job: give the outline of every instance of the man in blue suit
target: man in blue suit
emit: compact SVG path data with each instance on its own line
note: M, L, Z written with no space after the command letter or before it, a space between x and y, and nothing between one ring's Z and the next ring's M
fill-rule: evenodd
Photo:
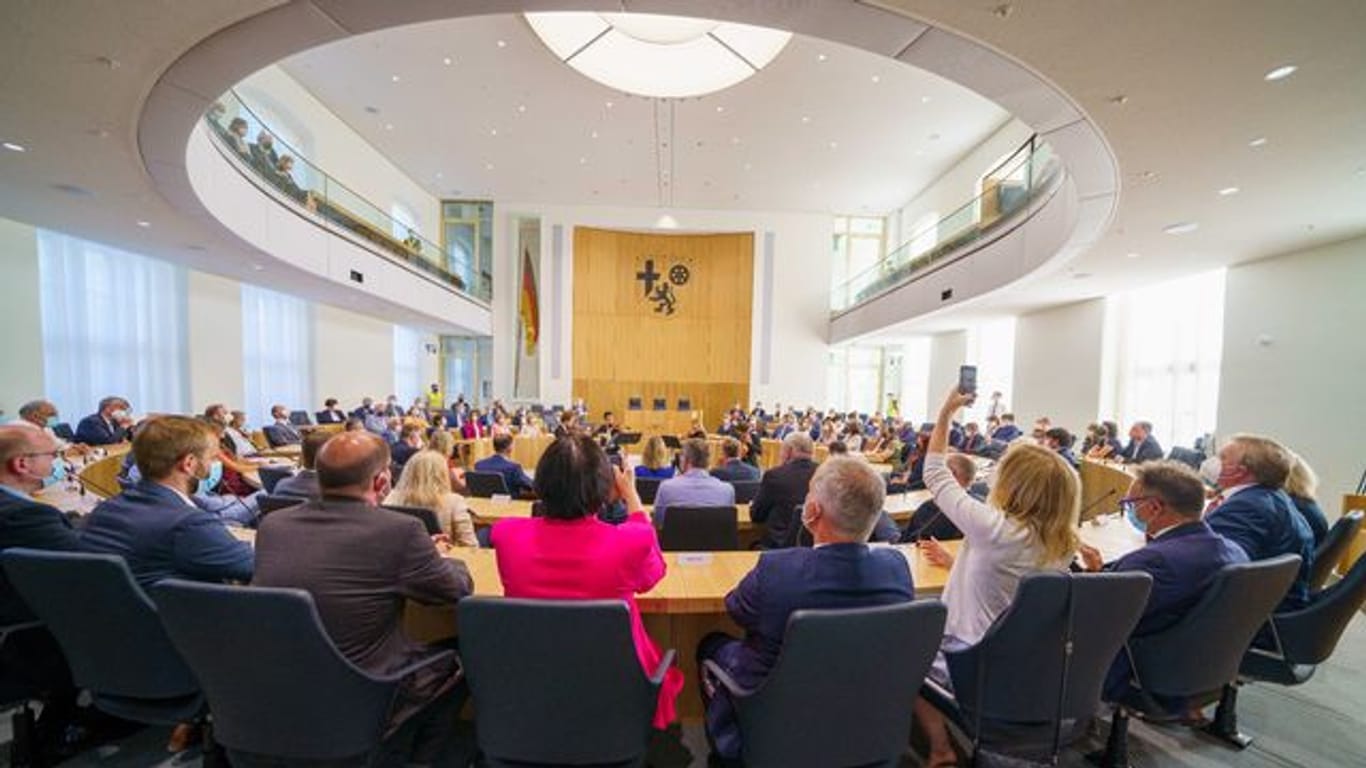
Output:
M1131 524L1145 534L1149 544L1102 567L1099 550L1083 544L1080 551L1087 571L1143 572L1152 575L1153 582L1147 605L1131 636L1142 637L1162 632L1179 622L1204 594L1220 569L1227 565L1249 561L1246 553L1234 542L1215 532L1201 518L1204 502L1204 483L1192 469L1176 461L1157 461L1136 468L1134 480L1121 504ZM1106 701L1120 701L1133 690L1128 654L1121 652L1113 663L1105 682L1104 697ZM1183 714L1181 702L1170 702L1173 714Z
M741 445L739 441L734 438L726 438L722 443L722 449L724 461L721 465L711 470L710 474L714 477L727 482L746 481L756 481L760 479L761 473L759 468L740 459Z
M289 420L289 411L282 405L273 405L270 413L275 422L262 428L269 445L273 448L289 445L297 445L302 443L302 437L298 430Z
M99 403L97 413L88 416L79 421L75 436L75 442L93 446L109 445L124 442L130 439L129 430L131 425L130 404L122 397L112 396L103 398Z
M533 490L532 480L527 476L522 466L510 458L510 453L514 439L509 435L500 435L492 439L494 454L475 463L474 470L481 472L497 473L503 476L510 495L515 498Z
M1163 449L1151 433L1152 429L1151 423L1146 421L1135 421L1131 427L1129 433L1130 441L1120 452L1120 460L1127 464L1135 464L1163 459L1164 454Z
M1286 597L1277 608L1278 612L1303 608L1309 604L1309 580L1313 565L1314 551L1312 530L1282 487L1290 471L1291 459L1285 448L1269 438L1251 435L1236 435L1220 449L1219 497L1212 505L1205 519L1212 529L1239 544L1251 560L1262 560L1286 554L1296 554L1302 558L1299 572Z
M142 424L132 446L140 478L137 483L95 507L81 533L81 546L86 551L124 556L137 582L145 588L171 577L205 581L250 581L255 560L251 546L233 537L219 517L199 508L191 498L202 483L214 483L222 468L216 458L220 450L215 433L203 421L183 416L161 416Z
M1001 414L1000 421L1000 425L989 435L992 440L1008 443L1018 438L1023 434L1019 428L1014 424L1014 415L1010 413Z
M906 602L915 599L913 585L906 557L891 549L870 549L865 543L878 520L885 499L884 481L865 460L853 457L832 457L815 470L800 521L811 533L816 546L764 552L755 567L726 598L727 612L746 633L742 641L717 632L704 638L698 648L699 668L706 659L716 662L746 689L759 686L770 672L780 654L788 619L794 611L805 609L844 609ZM702 694L706 708L706 732L716 754L732 760L741 756L741 738L732 703L722 687L704 676Z

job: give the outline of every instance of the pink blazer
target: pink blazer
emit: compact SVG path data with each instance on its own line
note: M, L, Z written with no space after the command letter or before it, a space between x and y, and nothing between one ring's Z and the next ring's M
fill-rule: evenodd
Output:
M463 439L474 439L484 437L486 433L485 429L472 419L466 420L462 426L461 431Z
M666 569L654 528L644 514L638 512L616 527L591 516L571 521L548 518L511 518L498 522L490 532L505 596L518 598L579 600L598 599L623 599L628 604L637 657L647 674L654 673L663 655L646 632L634 596L652 588L665 575ZM675 667L668 670L660 691L654 722L655 728L664 728L676 718L675 701L684 684L682 672Z

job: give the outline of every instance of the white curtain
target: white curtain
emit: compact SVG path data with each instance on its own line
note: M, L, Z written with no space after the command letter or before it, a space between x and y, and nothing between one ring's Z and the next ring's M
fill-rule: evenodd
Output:
M45 396L55 403L66 421L72 422L94 411L99 398L115 395L128 399L136 413L161 412L185 413L188 399L186 277L184 267L54 232L38 230L43 351L46 389Z
M1122 429L1138 419L1152 422L1157 441L1167 450L1174 445L1190 446L1198 435L1214 431L1216 425L1221 355L1226 270L1218 270L1138 289L1112 298L1106 303L1116 342L1115 404Z
M398 397L399 403L405 407L423 392L423 383L421 379L421 364L423 356L423 335L418 331L404 326L394 325L394 394Z
M243 283L241 291L243 344L244 408L252 425L270 424L270 409L275 404L281 404L292 410L307 409L313 401L312 351L313 347L313 314L311 304L303 299Z

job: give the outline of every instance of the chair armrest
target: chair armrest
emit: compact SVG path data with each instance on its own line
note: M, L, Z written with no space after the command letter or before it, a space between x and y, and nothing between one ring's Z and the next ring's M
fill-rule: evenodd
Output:
M753 695L756 689L747 689L741 686L716 662L706 659L703 663L703 675L712 677L724 687L733 698L744 698Z
M650 675L648 679L652 685L657 687L661 686L668 669L672 666L676 657L676 651L673 649L668 649L663 655L659 664L654 673Z
M383 675L369 675L376 681L387 683L395 683L424 668L455 658L455 651L446 650L415 662L394 672Z
M920 691L921 696L937 710L961 727L963 714L956 700L954 693L933 680L927 678L922 684Z
M10 635L41 628L45 626L43 622L34 619L34 621L24 622L8 625L0 626L0 647L8 640Z

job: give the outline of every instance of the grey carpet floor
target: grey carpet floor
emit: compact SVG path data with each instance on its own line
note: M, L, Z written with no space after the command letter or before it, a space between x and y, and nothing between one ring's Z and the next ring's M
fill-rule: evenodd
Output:
M1239 709L1241 729L1255 740L1245 751L1235 751L1196 732L1177 726L1153 726L1134 720L1129 734L1133 766L1188 766L1192 768L1235 766L1242 768L1284 768L1288 766L1366 768L1366 616L1358 615L1346 631L1335 654L1307 684L1293 688L1249 684L1240 693ZM76 768L199 768L201 761L195 750L172 757L163 750L170 729L148 728L113 744L80 754L61 765ZM700 727L688 726L673 737L658 739L652 750L651 764L663 768L706 765L706 742ZM1104 746L1098 737L1063 755L1062 766L1084 766L1083 751ZM8 718L0 718L0 764L7 765L10 730ZM916 766L919 760L908 754L903 765ZM469 723L463 723L462 734L469 736Z

